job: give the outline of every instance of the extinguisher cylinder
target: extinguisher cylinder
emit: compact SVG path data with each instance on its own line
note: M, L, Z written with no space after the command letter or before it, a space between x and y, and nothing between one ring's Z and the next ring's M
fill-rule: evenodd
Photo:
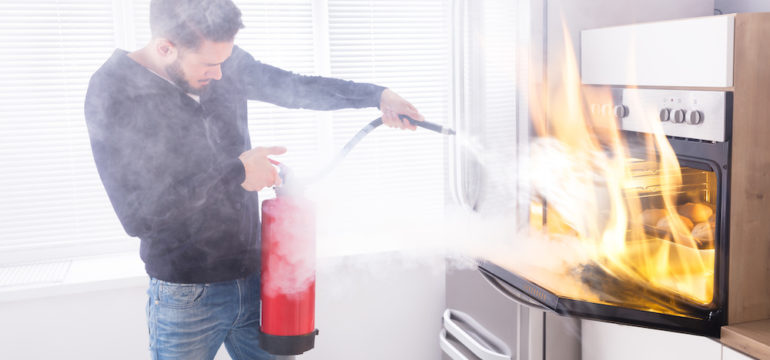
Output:
M313 348L315 337L318 332L315 327L315 216L312 203L300 197L279 197L273 199L265 200L262 205L261 321L260 347L273 355L298 355Z

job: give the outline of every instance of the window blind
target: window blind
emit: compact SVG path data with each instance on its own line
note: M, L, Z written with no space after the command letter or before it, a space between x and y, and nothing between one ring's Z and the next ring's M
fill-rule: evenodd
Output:
M260 1L241 0L236 2L242 12L245 28L240 31L236 38L236 44L251 54L259 61L297 73L311 75L315 73L314 14L312 0ZM288 147L288 153L276 158L289 166L301 176L309 176L315 166L320 145L319 134L319 115L313 111L297 109L286 109L271 104L251 101L248 105L249 117L249 128L253 147L279 145ZM263 198L270 196L270 191L263 191Z
M5 78L0 84L0 163L3 173L0 182L0 264L135 249L139 242L126 236L111 207L94 166L83 114L83 102L89 78L117 47L132 51L149 41L149 0L33 0L18 3L0 2L0 68ZM235 0L243 14L246 27L239 34L235 42L263 62L299 73L325 75L388 86L415 104L430 121L447 124L450 81L449 0L401 1L279 0ZM337 203L364 207L378 211L391 204L401 204L411 212L440 211L443 204L443 137L423 130L413 132L379 129L363 141L334 174L334 189L345 188ZM249 123L253 146L285 145L290 151L279 159L304 176L315 174L363 125L380 115L377 109L324 112L285 109L265 103L249 103Z
M444 124L449 124L448 112L451 84L450 1L440 0L406 1L386 0L328 0L331 76L358 81L373 82L390 88L414 104L428 121ZM444 137L422 129L412 132L385 128L375 131L363 140L340 167L337 179L345 191L342 195L356 201L350 206L357 206L364 211L397 208L399 213L423 216L440 215L444 204ZM339 148L363 125L380 115L379 109L364 111L340 111L333 115L334 148Z
M0 163L2 170L0 181L0 262L24 261L33 258L59 257L85 253L85 248L107 251L130 243L123 232L103 190L93 162L83 112L83 101L89 77L107 58L117 45L113 3L100 0L64 0L54 1L32 0L21 2L0 1L0 68L3 73L0 91Z
M128 51L132 51L145 46L151 38L151 31L149 23L150 1L148 0L123 0L131 3L129 16L126 17L127 21L127 31L131 34L127 37L134 39L134 42L127 44Z

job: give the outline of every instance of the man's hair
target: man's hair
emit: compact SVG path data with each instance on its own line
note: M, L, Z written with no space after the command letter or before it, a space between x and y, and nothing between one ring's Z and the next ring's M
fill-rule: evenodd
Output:
M239 30L244 27L241 18L241 12L231 0L152 0L150 7L150 25L153 36L166 38L177 46L190 49L197 49L204 39L215 42L221 42L232 41Z

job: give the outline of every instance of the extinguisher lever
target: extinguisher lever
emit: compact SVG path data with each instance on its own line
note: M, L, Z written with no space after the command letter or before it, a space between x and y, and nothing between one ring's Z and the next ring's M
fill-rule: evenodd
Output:
M289 185L292 180L292 172L290 168L284 164L274 159L268 158L271 164L277 167L279 171L278 175L280 176L281 180L281 188L286 188L288 183Z

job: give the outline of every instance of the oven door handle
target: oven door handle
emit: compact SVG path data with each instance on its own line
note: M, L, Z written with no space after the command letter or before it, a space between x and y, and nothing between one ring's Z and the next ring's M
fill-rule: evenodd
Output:
M469 315L465 313L452 309L448 309L444 312L443 319L445 332L442 332L443 342L448 334L455 338L473 354L482 360L511 360L512 353L509 347L502 341L485 328Z
M541 310L550 311L550 310L535 300L530 298L511 286L494 277L493 275L489 274L483 270L479 269L479 271L484 278L497 290L506 297L515 302Z

